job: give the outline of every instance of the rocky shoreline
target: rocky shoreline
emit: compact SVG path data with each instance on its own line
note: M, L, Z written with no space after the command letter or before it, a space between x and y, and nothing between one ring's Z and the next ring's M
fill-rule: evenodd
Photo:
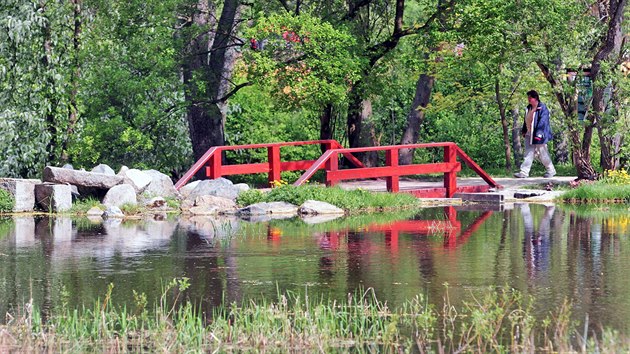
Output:
M85 214L91 218L122 218L127 217L121 208L138 208L149 213L161 213L174 212L196 216L231 215L248 220L261 220L273 218L285 218L300 215L315 215L344 216L344 210L324 202L310 200L299 206L282 202L260 203L238 208L236 202L239 194L250 189L246 184L235 184L224 178L209 180L194 181L177 190L169 176L155 170L146 170L130 169L124 166L117 173L107 165L102 164L95 167L90 171L76 170L69 165L62 167L46 166L43 172L42 180L28 179L0 178L0 188L9 192L15 200L13 213L27 213L40 212L65 214L72 213L73 201L89 198L96 199L102 204L91 209Z

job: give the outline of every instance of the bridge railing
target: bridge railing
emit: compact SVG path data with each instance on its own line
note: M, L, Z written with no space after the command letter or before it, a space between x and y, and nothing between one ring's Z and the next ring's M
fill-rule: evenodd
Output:
M327 150L293 185L300 185L311 178L316 171L325 167L326 173L326 184L331 186L345 180L351 180L381 177L385 177L388 191L399 192L399 176L414 175L440 173L444 173L444 186L447 198L451 198L457 190L457 172L461 171L461 164L457 161L458 157L479 175L489 185L496 188L501 187L466 154L453 142L441 142L433 143L398 145L356 148L339 148ZM339 154L367 152L376 152L385 151L385 166L343 170L339 169L338 162ZM419 164L399 165L398 160L400 149L418 149L420 148L444 148L443 162Z
M288 171L307 170L318 160L281 161L281 147L312 145L318 144L323 145L327 150L343 148L337 140L329 140L321 140L256 144L224 146L218 146L210 148L178 181L175 185L176 190L180 188L184 185L200 170L205 168L205 175L210 178L214 179L223 176L239 174L267 173L269 182L281 179L281 172ZM222 163L222 156L224 151L247 150L250 149L267 149L267 162L230 165ZM345 157L357 167L363 167L362 163L350 153L341 152Z

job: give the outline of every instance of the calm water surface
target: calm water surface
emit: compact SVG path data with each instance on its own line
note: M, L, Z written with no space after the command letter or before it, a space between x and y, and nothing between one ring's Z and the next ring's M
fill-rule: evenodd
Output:
M446 282L451 300L457 303L491 287L507 285L536 297L535 312L541 317L560 306L565 298L573 302L574 317L583 319L587 312L591 322L614 327L627 332L630 324L630 256L628 207L580 209L539 205L519 204L495 211L442 207L412 212L351 217L320 223L298 219L263 221L246 221L202 217L167 220L91 221L86 219L17 217L0 219L0 313L13 312L31 299L44 310L68 300L71 304L89 304L105 294L109 283L114 283L113 300L119 304L133 302L133 290L146 293L149 299L158 298L165 283L176 277L189 277L191 285L185 297L209 310L222 302L264 297L275 300L279 291L289 290L341 299L358 289L374 288L379 299L395 307L418 294L425 294L431 302L441 304Z

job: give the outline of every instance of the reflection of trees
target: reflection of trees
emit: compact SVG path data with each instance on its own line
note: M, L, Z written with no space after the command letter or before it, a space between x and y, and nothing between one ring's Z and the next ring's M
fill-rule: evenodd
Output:
M4 282L4 286L0 286L0 324L5 320L4 315L8 312L13 310L13 306L17 305L16 301L18 297L17 292L17 272L16 268L17 258L15 235L17 226L14 220L10 220L11 225L8 231L7 237L0 237L0 244L5 255L0 256L0 272L3 276Z
M339 243L340 231L327 231L325 232L314 233L317 238L318 236L318 242L319 248L325 252L319 259L318 270L318 280L323 284L332 282L335 272L335 254L339 247Z
M369 245L364 232L354 231L347 231L347 293L353 293L358 288L363 285L363 268L364 256L368 253Z
M41 313L43 322L47 322L51 310L53 305L52 298L52 281L51 268L52 256L54 248L54 244L53 237L51 233L53 220L47 217L43 218L35 218L35 238L39 240L42 248L42 277L41 281L43 285L42 288L43 293L42 296L42 304Z
M189 290L196 295L195 298L200 299L202 312L208 315L212 313L212 310L222 304L225 289L223 279L221 259L216 251L208 242L205 236L199 234L193 231L188 231L185 236L186 240L184 260L183 275L191 279L192 288Z
M568 237L569 249L567 260L569 292L582 303L583 311L590 314L593 323L599 323L608 317L606 313L598 312L598 304L606 296L608 284L604 282L604 276L607 272L602 261L601 249L609 249L611 236L602 233L601 224L595 224L593 218L579 216L572 212L569 219Z

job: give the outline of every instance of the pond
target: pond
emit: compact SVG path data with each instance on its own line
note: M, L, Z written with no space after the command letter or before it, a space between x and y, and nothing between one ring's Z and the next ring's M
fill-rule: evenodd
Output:
M457 303L489 287L509 286L535 297L534 313L543 317L569 299L573 304L573 314L578 320L588 314L591 322L626 331L630 326L630 277L625 273L630 269L629 218L627 206L585 209L553 205L508 204L485 208L470 206L432 208L394 213L353 216L320 223L299 219L244 221L236 219L206 217L129 220L97 220L42 217L17 217L0 219L0 313L12 312L32 300L45 311L62 302L91 305L95 299L104 297L111 282L115 285L111 296L116 304L133 304L134 292L147 294L148 299L158 299L165 284L174 278L188 277L191 285L185 293L185 298L209 310L220 303L264 298L276 301L278 294L288 290L326 298L346 299L348 293L374 288L378 299L394 307L419 294L425 294L431 303L441 304L447 283L451 302Z

